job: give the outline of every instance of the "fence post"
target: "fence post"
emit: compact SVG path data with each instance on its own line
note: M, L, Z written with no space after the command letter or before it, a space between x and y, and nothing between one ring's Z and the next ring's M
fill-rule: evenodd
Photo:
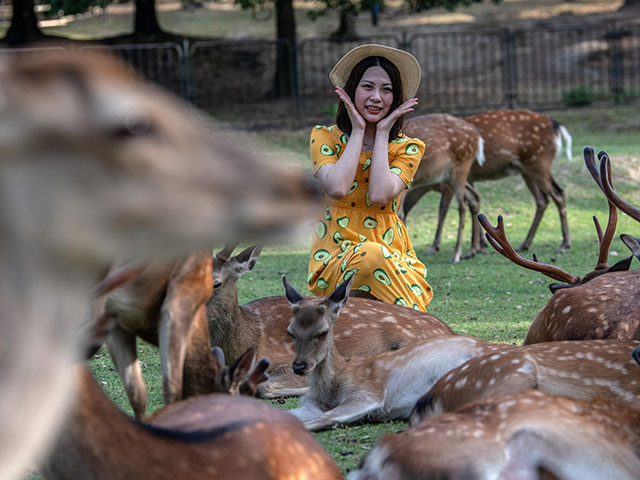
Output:
M614 104L620 104L623 91L624 77L623 52L621 46L621 41L624 31L613 22L610 29L606 32L605 36L608 46L610 64L609 73L609 80L611 92L614 98Z
M509 109L513 109L515 104L516 91L517 87L516 70L515 47L513 44L515 38L511 31L507 28L503 29L502 46L504 81L505 97Z
M182 95L185 100L193 104L194 99L192 87L192 79L190 51L190 47L189 40L185 38L182 43L183 55L182 62L181 83Z

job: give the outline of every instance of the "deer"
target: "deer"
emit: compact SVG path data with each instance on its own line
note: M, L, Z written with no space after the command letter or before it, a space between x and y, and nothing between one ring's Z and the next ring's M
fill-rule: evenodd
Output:
M480 208L480 195L468 181L469 174L474 164L482 165L484 161L484 140L475 127L458 118L448 114L432 114L412 118L406 128L406 135L424 140L426 146L425 153L416 171L412 184L404 195L397 213L403 221L411 208L427 191L434 190L442 192L448 189L455 195L458 202L459 218L457 241L451 261L453 264L459 262L462 256L462 233L464 228L466 209L470 209L473 222ZM433 243L426 253L429 255L439 251L444 220L446 209L440 208L438 225ZM472 239L472 246L464 258L470 258L480 250L480 237L478 232Z
M262 251L262 245L249 246L233 257L235 244L226 244L223 249L213 255L213 292L206 305L211 345L218 345L232 361L248 348L255 347L260 357L268 357L271 363L269 380L259 385L258 396L264 398L302 395L307 391L305 378L292 372L291 365L294 358L294 347L292 339L286 334L291 315L291 306L284 296L257 299L244 305L239 305L237 284L240 277L254 268ZM367 298L352 297L341 313L340 321L335 328L335 346L345 358L361 357L388 351L399 350L416 341L429 338L454 335L453 330L435 316L406 307L388 304Z
M580 341L548 342L522 346L475 357L452 369L418 400L411 415L411 425L426 417L455 410L463 405L484 399L533 389L553 394L584 400L602 398L633 408L640 409L640 385L637 381L639 370L632 357L632 352L639 345L639 341L586 340Z
M581 278L556 266L541 263L535 255L533 261L518 255L507 239L502 219L499 215L497 226L493 227L483 213L479 217L479 222L486 231L487 239L498 252L518 265L537 271L563 283L554 283L550 285L553 296L532 322L524 340L524 345L552 341L596 339L640 339L634 335L639 321L637 314L637 297L640 290L640 272L628 271L632 257L626 258L610 266L608 262L608 254L617 224L617 207L609 200L609 219L604 234L596 217L594 221L600 245L597 263L593 271ZM596 167L594 149L587 146L584 150L585 162L596 183L603 189L609 189L608 200L613 192L609 158L606 152L600 152L600 167ZM637 257L640 252L638 241L631 236L622 234L621 238ZM627 211L632 212L631 206L618 197L617 202Z
M362 357L352 357L348 362L337 349L334 340L334 326L340 313L346 305L353 277L339 285L330 296L316 299L302 297L283 275L285 293L293 314L287 332L293 339L295 351L292 369L295 374L307 376L309 389L300 407L288 412L300 419L308 430L314 431L363 420L377 421L407 419L418 398L451 369L478 355L491 353L502 347L491 344L478 338L465 336L446 336L417 341L399 350Z
M21 478L23 468L46 453L69 404L74 381L73 366L84 345L78 329L88 317L93 289L117 257L124 262L158 257L170 260L213 243L227 241L234 237L260 239L287 231L314 211L316 197L306 176L263 161L263 156L232 145L200 113L142 80L126 66L104 53L83 51L64 55L17 54L0 60L0 222L3 226L0 253L0 328L4 342L0 342L2 397L0 412L0 479Z
M258 384L265 379L264 372L269 362L265 360L252 368L255 351L248 351L240 364L219 370L216 381L216 393L180 400L163 407L142 423L123 414L106 395L83 364L76 365L73 372L77 379L75 400L50 453L42 467L45 478L58 479L92 478L97 479L145 478L233 479L304 479L310 477L329 480L342 478L336 465L296 419L281 410L245 396L234 396L229 393L253 395ZM99 349L104 339L100 338L116 323L114 317L101 317L89 331L93 336L87 350L87 359ZM218 358L224 366L224 357Z
M572 161L572 138L567 128L547 115L529 110L528 109L492 111L464 117L464 120L476 128L484 141L484 153L485 161L472 163L467 179L471 186L477 181L485 181L503 178L511 175L520 174L536 202L536 212L526 237L516 251L529 250L550 198L556 205L559 213L562 233L562 241L556 252L561 253L570 248L571 242L566 211L566 202L564 192L552 176L552 163L561 151L564 139L567 160ZM440 198L438 231L442 231L442 225L455 192L447 185L443 185ZM425 192L416 189L413 195L407 194L403 207L405 216ZM472 242L478 242L477 251L483 250L485 246L481 239L476 239L476 229L480 229L473 218Z
M362 461L358 469L349 473L346 480L404 480L449 478L475 480L496 479L500 480L523 479L600 480L606 478L629 480L640 478L640 459L637 449L640 439L640 411L602 399L587 401L528 390L517 394L495 397L464 406L456 411L426 418L403 432L385 435Z

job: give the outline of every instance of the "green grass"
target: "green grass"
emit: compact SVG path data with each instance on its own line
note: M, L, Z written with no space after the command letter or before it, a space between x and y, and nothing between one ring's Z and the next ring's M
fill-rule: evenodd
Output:
M551 280L538 273L520 268L492 251L454 265L449 262L454 246L458 215L454 207L447 219L440 253L427 257L424 253L432 241L437 219L438 196L430 192L418 203L406 221L416 251L429 268L429 280L434 290L434 298L428 310L446 322L458 333L474 335L497 342L517 344L521 342L531 321L551 296L548 287ZM598 244L591 217L596 214L603 225L607 221L606 201L585 169L581 151L584 145L607 150L612 159L613 179L617 191L630 202L640 206L640 191L636 188L640 175L640 139L638 132L640 121L637 104L614 108L573 110L553 112L552 116L568 127L573 136L573 162L562 156L555 160L553 171L557 181L565 190L573 248L563 254L554 253L561 240L558 214L552 202L548 207L532 247L544 263L554 263L569 272L581 276L592 270L597 260ZM264 296L282 295L281 274L285 273L294 286L304 292L310 235L290 245L267 246L254 269L239 281L240 302L244 303ZM533 199L518 176L496 181L477 184L483 198L482 210L494 225L498 214L504 215L507 236L516 245L524 239L534 212ZM344 471L354 468L381 435L406 428L405 421L342 427L314 435ZM268 148L274 158L283 158L295 168L307 167L308 130L291 132L263 132L250 134L251 140L261 148ZM125 412L132 413L107 353L91 361L91 368L107 393ZM139 354L144 363L143 372L149 388L149 412L161 407L161 376L156 349L140 342ZM621 213L617 232L640 236L640 226ZM611 263L628 255L626 248L616 237L611 248ZM281 408L294 408L297 404L297 399L271 403ZM464 246L468 249L470 231L467 227ZM632 268L639 268L635 259Z

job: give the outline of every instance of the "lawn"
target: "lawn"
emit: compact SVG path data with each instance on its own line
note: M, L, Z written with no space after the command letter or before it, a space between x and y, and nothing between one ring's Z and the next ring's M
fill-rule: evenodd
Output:
M429 280L435 292L429 311L450 325L456 333L474 335L497 342L517 344L521 342L531 321L551 296L548 286L551 280L539 274L519 267L492 251L454 265L449 262L454 246L458 217L454 207L448 215L441 251L433 256L424 255L433 237L437 219L437 194L429 193L418 203L407 219L407 226L418 254L429 268ZM640 192L636 187L640 174L640 117L637 104L618 107L551 112L552 116L565 125L573 136L573 161L569 162L564 154L555 160L553 171L556 181L565 189L572 246L564 255L554 253L561 240L558 214L552 202L548 207L532 248L544 263L553 263L573 274L582 276L592 270L597 260L598 244L591 216L597 215L603 225L607 219L606 201L585 169L582 154L584 145L607 150L612 159L613 177L616 190L630 202L640 205ZM239 280L240 304L266 296L282 295L281 274L285 273L292 284L304 293L310 232L287 245L267 245L255 268ZM504 217L508 238L516 245L524 239L534 212L533 199L519 177L477 184L483 199L482 210L495 225L498 214ZM345 472L354 467L382 434L406 428L405 421L351 426L314 434ZM247 134L253 145L295 168L307 168L307 130L289 132L276 131ZM126 412L131 413L122 385L105 351L90 362L92 370L108 394ZM160 367L156 349L140 342L140 357L144 363L143 371L149 387L151 411L161 406ZM620 215L617 232L640 236L640 226L625 215ZM616 237L611 248L611 263L628 255L626 247ZM281 408L296 407L297 400L272 403ZM465 248L469 246L469 228L465 232ZM632 268L639 267L635 259Z

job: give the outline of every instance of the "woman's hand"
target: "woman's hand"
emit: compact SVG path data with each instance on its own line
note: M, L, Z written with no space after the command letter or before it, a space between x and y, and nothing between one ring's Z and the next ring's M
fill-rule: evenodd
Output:
M377 132L384 132L388 134L397 119L406 114L414 111L413 107L418 104L418 98L412 98L405 102L399 106L385 118L378 122L376 128Z
M365 131L366 123L364 119L357 110L351 99L343 88L336 86L335 88L335 92L344 104L347 110L351 123L352 127L352 131L356 130L360 130Z

